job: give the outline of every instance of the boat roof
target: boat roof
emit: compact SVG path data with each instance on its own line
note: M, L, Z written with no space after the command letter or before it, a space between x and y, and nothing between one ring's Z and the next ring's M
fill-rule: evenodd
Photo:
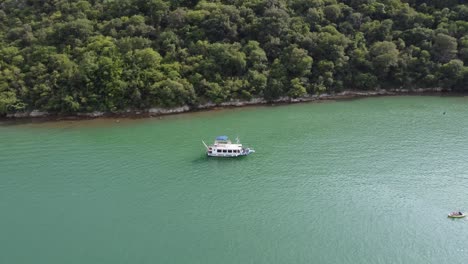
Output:
M215 138L217 139L216 140L224 141L228 140L228 137L226 136L219 136Z
M242 144L215 144L208 147L214 147L222 149L224 148L229 149L237 148L241 148L243 147Z

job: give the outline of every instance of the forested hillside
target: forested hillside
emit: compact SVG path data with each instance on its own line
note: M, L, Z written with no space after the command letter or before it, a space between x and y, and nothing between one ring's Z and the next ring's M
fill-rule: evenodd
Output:
M206 1L170 0L96 0L92 1L42 0L0 0L0 113L34 109L56 112L114 111L126 109L142 109L155 106L166 107L260 97L271 99L286 95L294 97L325 92L336 92L346 89L372 90L378 88L442 87L460 91L468 88L468 5L462 0L270 0L228 0Z

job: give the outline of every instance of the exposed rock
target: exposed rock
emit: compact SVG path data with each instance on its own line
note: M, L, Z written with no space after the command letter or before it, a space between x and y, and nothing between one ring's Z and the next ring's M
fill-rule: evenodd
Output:
M17 112L15 113L10 113L5 116L8 118L22 118L29 117L30 112Z
M104 112L96 111L88 113L77 113L78 116L91 117L93 118L100 117L104 116L105 114Z
M196 106L196 109L205 109L212 108L216 106L216 104L211 102L210 102Z
M34 110L28 115L31 117L44 117L49 115L49 113L47 112L43 112L38 110Z
M241 106L249 105L262 104L267 102L262 98L253 98L249 100L238 100L240 99L233 100L219 104L219 106L225 107L228 106L240 107Z
M235 100L231 100L231 101L221 103L220 106L242 106L246 104L246 101Z
M169 108L151 108L147 111L151 114L156 114L154 115L162 114L166 114L179 113L186 112L190 110L190 107L188 106L181 106L183 107Z
M45 117L49 115L50 115L50 113L37 110L34 110L30 112L22 112L10 113L5 116L8 118L20 118L35 117L33 118L40 117Z
M372 96L388 95L409 94L413 93L418 94L441 92L445 90L439 87L433 88L404 89L400 87L395 89L383 90L382 89L371 91L343 91L339 93L331 94L325 93L321 94L307 95L302 97L294 98L286 96L278 98L272 101L268 101L263 98L253 98L249 100L241 100L237 99L218 104L210 102L191 107L187 105L179 107L169 108L155 108L136 110L126 109L120 112L115 112L109 113L96 111L88 113L77 113L76 116L81 117L95 118L110 114L114 116L132 115L140 115L144 113L154 116L187 112L195 110L212 109L218 107L239 107L249 105L256 105L270 103L293 103L306 102L318 100L330 100L350 98ZM46 117L54 114L35 110L31 112L24 112L10 113L5 116L8 118Z

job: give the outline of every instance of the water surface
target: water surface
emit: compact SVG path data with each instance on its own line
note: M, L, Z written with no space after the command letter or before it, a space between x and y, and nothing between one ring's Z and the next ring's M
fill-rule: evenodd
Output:
M463 97L382 97L348 101L236 109L135 120L106 120L74 121L0 126L0 263L77 263L100 263L349 263L465 263L468 259L468 219L450 220L445 215L452 210L468 210L468 100ZM218 135L239 136L243 143L255 148L258 153L239 159L206 159L201 139L210 142Z

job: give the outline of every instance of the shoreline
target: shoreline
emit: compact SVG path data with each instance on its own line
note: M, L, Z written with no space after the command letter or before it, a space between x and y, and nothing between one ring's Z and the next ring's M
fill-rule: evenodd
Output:
M249 106L272 105L281 105L311 102L315 102L339 100L355 99L371 97L390 96L421 95L433 96L450 95L457 96L465 94L460 93L456 93L440 88L421 88L417 89L397 89L369 91L357 91L349 90L338 93L330 94L310 95L298 98L282 97L272 101L268 101L262 98L254 98L248 101L244 100L233 100L218 104L212 103L208 103L190 107L188 105L170 108L164 108L158 107L140 110L129 110L114 112L101 112L97 111L86 113L77 113L69 114L44 112L37 110L24 112L10 113L5 116L0 117L0 121L45 121L80 120L86 120L100 118L146 118L194 112L207 111L218 109L236 108Z

